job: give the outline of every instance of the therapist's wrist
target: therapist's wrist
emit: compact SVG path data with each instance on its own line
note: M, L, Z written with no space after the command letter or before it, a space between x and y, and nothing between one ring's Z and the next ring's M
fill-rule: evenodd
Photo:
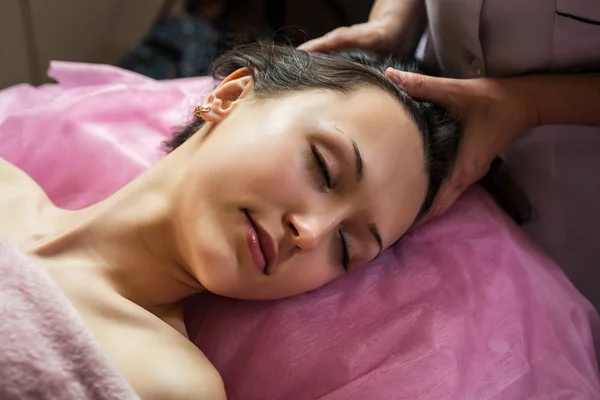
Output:
M589 74L551 75L535 75L521 78L523 85L536 104L538 116L537 125L577 125L600 126L600 74Z
M519 107L522 111L518 116L523 133L542 124L540 109L540 99L539 82L531 77L520 77L516 78L504 79L506 89L513 94L514 101L519 102Z
M369 18L369 22L377 24L382 33L381 37L387 42L380 46L399 57L409 57L413 55L420 38L424 31L426 24L425 0L377 0L372 9Z

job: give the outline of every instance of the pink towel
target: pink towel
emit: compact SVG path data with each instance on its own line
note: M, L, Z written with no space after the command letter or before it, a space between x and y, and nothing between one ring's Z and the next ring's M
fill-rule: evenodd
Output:
M7 242L0 239L0 400L20 399L33 399L80 400L139 399L122 376L110 362L71 304L45 272Z

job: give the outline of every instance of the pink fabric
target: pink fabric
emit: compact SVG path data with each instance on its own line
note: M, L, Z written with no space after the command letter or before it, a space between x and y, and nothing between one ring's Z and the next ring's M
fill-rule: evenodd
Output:
M204 294L190 300L187 310L188 330L193 341L206 353L223 375L229 399L522 399L599 399L600 387L593 337L600 330L599 316L565 278L564 274L512 224L481 189L473 188L446 217L410 235L367 268L312 293L277 302L242 302ZM53 63L51 73L61 84L34 89L23 85L0 92L0 154L25 170L39 182L58 205L71 208L84 206L108 196L160 157L159 145L176 126L182 125L213 82L203 78L169 82L158 82L111 67L78 64Z
M361 399L564 399L599 399L600 391L592 330L598 335L600 326L597 314L568 281L560 269L529 240L499 209L482 189L474 188L441 220L405 237L403 241L366 268L315 292L276 302L247 302L201 295L192 301L188 327L193 339L223 374L230 399L315 399L332 400Z
M213 80L209 78L160 82L112 66L52 62L49 73L60 85L46 85L36 88L23 84L3 90L0 96L0 156L21 168L37 181L56 204L69 209L81 208L109 195L138 175L163 155L160 145L174 130L188 122L194 108L213 86Z
M84 400L133 400L139 398L109 360L86 327L77 312L47 274L0 237L0 334L0 398L4 400L41 399Z

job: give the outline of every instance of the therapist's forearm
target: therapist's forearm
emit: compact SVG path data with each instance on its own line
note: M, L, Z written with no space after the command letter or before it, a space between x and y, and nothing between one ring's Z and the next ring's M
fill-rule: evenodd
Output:
M403 33L402 37L404 38L400 45L399 54L413 54L424 31L427 22L426 15L425 0L375 0L368 20L378 20L389 19L391 23L398 24L402 29Z
M600 74L581 74L579 75L545 75L516 78L523 80L523 85L536 103L538 112L538 125L566 124L585 125L600 125Z

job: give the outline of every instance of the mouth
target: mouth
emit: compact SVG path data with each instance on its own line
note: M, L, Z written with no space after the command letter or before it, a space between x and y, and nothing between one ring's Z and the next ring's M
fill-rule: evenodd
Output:
M255 265L263 274L268 275L271 268L275 263L277 257L277 253L274 240L262 226L252 218L247 209L243 209L247 224L247 240L251 256Z

